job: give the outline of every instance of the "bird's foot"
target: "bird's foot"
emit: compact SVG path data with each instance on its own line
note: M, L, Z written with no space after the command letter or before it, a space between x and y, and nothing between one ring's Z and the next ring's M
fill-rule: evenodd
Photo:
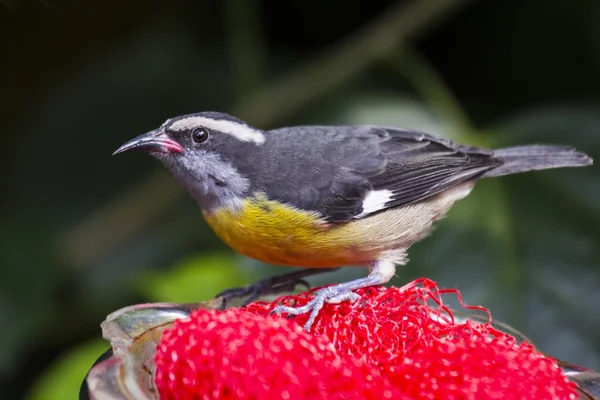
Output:
M349 301L354 302L360 298L353 290L381 284L388 282L395 272L395 264L391 261L377 261L370 264L371 273L367 277L354 280L349 282L327 287L315 292L315 297L306 304L298 307L280 306L275 307L271 312L273 314L287 313L289 315L298 315L310 312L309 318L304 326L305 330L309 331L320 311L323 307L325 303L338 303L344 301Z
M222 297L222 308L225 308L227 303L234 299L242 298L246 298L242 305L245 306L265 295L275 295L293 291L299 286L305 286L308 290L310 287L309 283L302 278L321 273L337 270L339 268L332 268L330 269L305 269L286 274L270 277L244 287L227 289L217 294L217 297Z
M305 286L308 290L310 287L309 283L302 279L298 279L281 283L273 282L273 279L268 278L244 287L226 289L217 294L215 297L222 297L222 307L225 308L226 304L235 299L246 298L243 303L243 306L248 305L262 296L267 295L273 295L293 291L295 290L297 286Z
M299 315L311 312L308 319L304 326L305 330L309 331L320 311L323 307L325 303L331 303L336 304L345 301L349 301L353 303L359 299L359 295L349 290L340 290L339 287L345 284L327 287L315 292L315 297L305 305L297 307L283 306L277 306L270 312L273 314L278 314L285 313L289 315Z

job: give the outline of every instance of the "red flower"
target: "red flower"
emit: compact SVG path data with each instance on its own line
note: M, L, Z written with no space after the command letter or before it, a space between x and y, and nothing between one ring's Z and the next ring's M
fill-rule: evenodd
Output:
M357 303L328 304L324 307L309 334L301 328L308 316L300 316L290 319L267 315L276 303L256 302L243 309L216 311L198 310L187 318L175 322L172 328L166 330L156 354L156 384L163 400L188 399L451 399L576 399L574 385L562 375L555 361L542 355L527 343L517 344L514 338L495 329L491 325L472 322L458 323L441 301L441 292L430 280L420 280L401 288L369 288L357 291L362 297ZM311 299L312 291L295 296L285 296L277 301L286 304L302 305Z
M313 336L291 321L254 315L239 309L228 310L224 312L200 309L185 319L176 322L172 329L165 332L156 356L156 382L162 399L333 399L364 399L399 398L388 383L368 366L350 357L339 356L325 338Z

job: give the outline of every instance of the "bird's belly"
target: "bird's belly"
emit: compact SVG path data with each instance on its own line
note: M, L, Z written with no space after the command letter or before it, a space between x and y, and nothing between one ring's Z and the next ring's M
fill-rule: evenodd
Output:
M223 241L240 254L265 262L277 265L323 268L347 265L363 265L369 260L375 258L375 252L363 245L361 237L351 233L348 227L351 223L331 225L324 222L315 214L260 198L244 199L244 208L239 211L224 209L210 213L203 213L208 224Z
M321 220L317 214L309 212L268 200L263 197L253 197L244 200L239 210L223 209L210 213L204 212L205 219L218 236L238 253L275 265L298 266L321 268L350 265L365 265L369 262L392 257L395 262L404 262L405 251L415 242L427 236L431 229L433 222L442 218L455 201L465 197L473 187L473 182L466 182L424 201L400 207L389 209L367 217L337 224L329 224Z

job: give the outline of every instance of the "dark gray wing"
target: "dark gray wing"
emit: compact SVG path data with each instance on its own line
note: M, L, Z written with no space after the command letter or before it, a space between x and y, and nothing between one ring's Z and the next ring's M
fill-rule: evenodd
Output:
M502 165L503 161L493 157L493 152L485 149L455 144L448 140L417 132L388 129L389 139L380 144L380 149L388 161L387 167L383 173L369 177L374 190L388 189L394 193L390 201L385 204L386 208L417 202L477 176L484 172Z
M281 129L269 132L269 154L263 157L264 164L260 170L271 170L269 177L258 180L256 189L266 192L271 199L291 204L303 210L318 211L328 222L342 222L363 217L387 209L420 201L481 174L502 164L489 150L455 144L450 141L422 133L390 128L357 126L335 127L308 126ZM374 208L365 209L365 199L375 191L386 191L386 201ZM279 157L271 157L274 151Z

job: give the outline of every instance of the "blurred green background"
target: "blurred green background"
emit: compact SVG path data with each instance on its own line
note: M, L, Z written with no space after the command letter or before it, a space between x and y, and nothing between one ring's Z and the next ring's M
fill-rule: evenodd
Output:
M107 345L100 339L99 324L108 313L126 305L150 301L200 301L223 289L283 271L233 254L208 230L195 204L149 156L134 154L112 158L111 153L124 141L156 127L169 117L204 110L227 111L261 128L298 124L376 124L415 128L473 145L498 146L538 142L571 144L600 159L600 3L596 0L509 0L315 1L160 1L0 0L0 131L2 135L0 222L0 399L73 399L88 368ZM482 181L470 197L458 203L432 236L411 249L409 265L398 270L397 285L419 276L428 276L443 286L460 288L467 303L490 307L495 318L521 329L542 351L568 361L600 369L600 173L596 167L542 172ZM364 271L348 268L313 279L315 285L362 276Z

